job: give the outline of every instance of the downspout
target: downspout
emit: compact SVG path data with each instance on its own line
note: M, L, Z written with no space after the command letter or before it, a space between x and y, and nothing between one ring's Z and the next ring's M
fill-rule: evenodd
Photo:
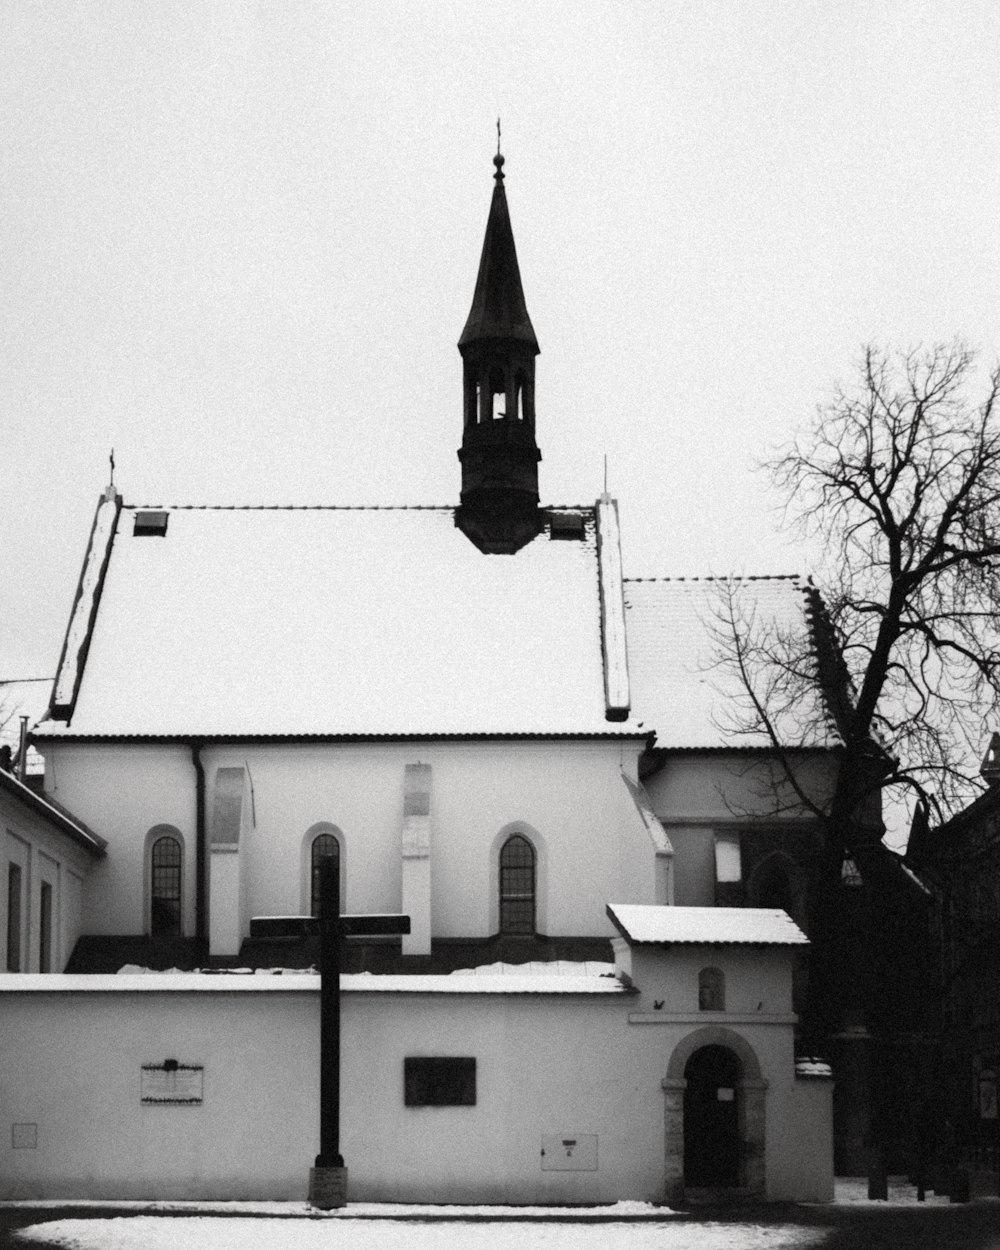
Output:
M202 941L206 940L207 934L206 912L207 857L205 810L205 773L201 758L202 743L193 740L191 744L192 762L195 770L196 784L196 887L195 910L195 937Z

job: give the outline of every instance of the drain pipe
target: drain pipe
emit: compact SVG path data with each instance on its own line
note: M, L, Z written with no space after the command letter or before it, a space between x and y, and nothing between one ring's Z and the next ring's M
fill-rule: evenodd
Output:
M195 909L195 937L203 942L207 936L206 911L207 859L205 808L205 773L201 758L202 742L193 741L191 745L192 761L195 771L196 785L195 789L196 809L195 817L196 829L196 886Z

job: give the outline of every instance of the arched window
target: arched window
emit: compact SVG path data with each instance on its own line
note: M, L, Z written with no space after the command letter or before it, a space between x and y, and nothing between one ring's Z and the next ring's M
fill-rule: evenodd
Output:
M151 933L155 936L179 936L182 931L182 855L181 844L177 838L168 835L159 837L153 842L151 850L151 898L150 917Z
M323 833L314 838L311 845L311 876L311 914L316 917L320 915L320 865L322 860L332 858L335 862L338 893L340 886L340 848L336 837L331 834Z
M526 838L519 834L513 834L505 841L499 855L499 926L501 934L533 934L535 930L536 858L534 848Z
M725 981L724 974L719 968L709 967L699 971L699 1011L725 1011Z

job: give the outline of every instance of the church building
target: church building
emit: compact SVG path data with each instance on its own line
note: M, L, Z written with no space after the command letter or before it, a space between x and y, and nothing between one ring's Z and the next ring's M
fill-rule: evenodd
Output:
M727 731L727 714L744 694L716 658L711 623L719 582L628 578L622 568L618 503L606 493L592 503L555 507L540 498L535 336L523 292L499 154L486 233L454 391L461 485L455 506L226 507L128 503L111 484L99 500L47 715L31 736L45 763L45 803L76 828L6 833L6 943L4 1070L16 1074L2 1196L302 1197L315 1137L319 1013L314 940L258 937L253 918L316 915L320 864L334 861L343 913L406 913L409 934L353 940L343 963L343 1135L353 1198L389 1201L509 1202L682 1201L696 1193L816 1201L832 1196L831 1080L825 1063L795 1058L795 997L805 956L808 888L820 837L806 809L773 796L774 744ZM814 591L794 577L748 579L740 588L758 615L809 635L815 623ZM810 714L788 733L817 796L829 785L838 738L831 719ZM43 963L39 929L44 888L59 917ZM64 873L50 843L73 842Z

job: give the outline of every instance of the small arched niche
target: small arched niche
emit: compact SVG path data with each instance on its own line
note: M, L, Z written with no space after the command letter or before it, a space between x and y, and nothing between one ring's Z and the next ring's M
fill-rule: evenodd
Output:
M700 1011L725 1011L725 977L723 971L716 967L707 967L700 970L698 980L698 1003Z

